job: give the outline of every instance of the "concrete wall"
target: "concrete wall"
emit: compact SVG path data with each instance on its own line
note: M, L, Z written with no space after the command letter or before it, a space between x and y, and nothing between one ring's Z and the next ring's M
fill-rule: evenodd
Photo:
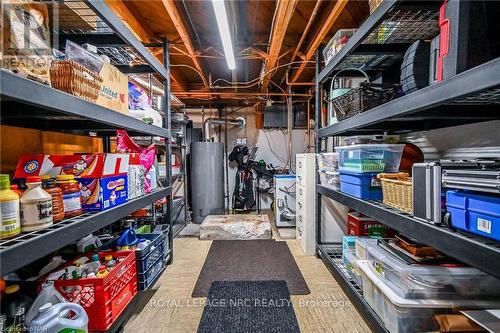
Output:
M258 147L257 153L255 159L258 160L263 159L266 163L271 164L275 167L281 167L285 166L288 155L288 135L279 130L256 129L256 121L253 107L249 107L235 112L228 116L229 118L244 117L246 121L246 126L242 128L229 127L227 133L227 149L229 154L236 145L236 140L246 138L248 147ZM292 158L291 169L295 171L295 154L305 152L307 147L306 130L298 129L292 131ZM194 127L202 127L202 120L201 109L191 110L187 109L187 113L189 117L194 123ZM229 184L229 196L231 199L234 188L236 169L236 164L230 163L228 168ZM220 138L217 125L211 128L211 136L217 141L224 142L225 137L224 132L224 126L221 126ZM269 195L261 195L261 209L269 209L273 198ZM218 117L218 110L212 109L211 117ZM210 117L210 110L204 109L205 119ZM231 202L228 207L231 207Z

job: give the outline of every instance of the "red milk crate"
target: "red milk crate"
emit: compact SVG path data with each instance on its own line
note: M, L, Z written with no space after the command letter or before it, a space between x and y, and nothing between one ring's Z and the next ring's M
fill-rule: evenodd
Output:
M137 293L137 279L136 256L135 251L120 251L116 252L104 252L98 253L100 260L107 254L111 254L115 257L122 258L121 262L103 278L89 278L73 280L55 280L54 283L57 290L70 302L80 304L85 310L89 318L89 322L88 327L89 331L104 331L108 330L117 318L123 311Z

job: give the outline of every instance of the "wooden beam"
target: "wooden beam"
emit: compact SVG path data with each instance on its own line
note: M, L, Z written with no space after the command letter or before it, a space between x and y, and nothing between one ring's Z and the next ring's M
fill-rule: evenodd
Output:
M195 67L200 73L203 83L208 88L208 82L205 75L205 72L200 62L196 56L198 53L195 48L192 41L187 28L181 18L181 15L177 8L174 0L161 0L170 17L185 46L187 50L188 54L192 61Z
M147 25L141 24L124 3L122 0L105 0L105 2L115 13L124 23L136 36L141 42L146 43L150 43L155 41L153 32L148 29ZM170 74L172 81L184 89L186 88L185 82L179 77L174 75L170 69ZM163 62L163 51L154 50L152 53L162 64Z
M294 73L291 78L291 82L296 82L305 68L308 61L310 61L321 43L325 38L331 28L338 18L348 2L348 0L337 0L337 1L322 26L320 26L308 48L305 57L304 61Z
M268 57L264 64L264 69L261 77L262 82L261 91L268 91L268 86L272 76L272 69L274 69L279 59L281 47L286 34L287 28L295 10L298 0L278 0L275 15L274 22L270 36L268 52Z

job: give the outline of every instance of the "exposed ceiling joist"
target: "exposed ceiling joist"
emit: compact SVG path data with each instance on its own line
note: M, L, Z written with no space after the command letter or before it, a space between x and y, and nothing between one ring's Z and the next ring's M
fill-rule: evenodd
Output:
M146 43L151 43L157 40L152 36L154 35L151 31L147 29L147 25L141 24L128 8L123 2L122 0L105 0L106 4L112 9L129 28L136 36L141 42ZM183 89L185 89L186 85L184 81L175 75L170 70L170 76L173 82L177 85ZM163 64L163 52L152 52L155 57Z
M263 73L261 91L267 91L272 74L272 70L276 65L279 59L280 52L287 29L294 12L296 6L299 0L279 0L277 3L274 22L270 36L268 54L267 60L265 60Z
M190 36L187 28L182 20L181 15L177 8L174 0L161 0L170 17L185 46L189 55L205 86L208 87L208 80L206 79L205 72L197 56L198 53L194 46Z
M322 26L321 25L309 46L305 55L304 61L294 73L291 78L291 82L296 82L305 68L307 64L307 62L311 60L322 41L323 41L333 25L339 17L341 13L347 4L349 0L337 0L333 8L324 22Z

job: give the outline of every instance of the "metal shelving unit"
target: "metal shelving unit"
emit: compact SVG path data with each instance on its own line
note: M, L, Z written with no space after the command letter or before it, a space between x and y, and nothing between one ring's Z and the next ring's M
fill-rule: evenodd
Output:
M0 241L0 268L3 275L14 271L29 264L34 261L47 255L97 230L107 226L143 207L170 194L171 188L162 188L144 196L130 200L126 203L101 212L92 213L88 213L53 224L51 227L37 231L22 233L15 237Z
M377 333L387 333L388 331L382 321L366 302L363 297L362 287L360 286L347 270L342 260L342 248L341 244L326 244L322 245L318 245L318 254L338 283L344 292L348 296L352 303L360 313L362 313L370 328Z
M109 149L109 137L114 136L117 129L125 129L133 136L154 136L164 138L166 151L166 172L167 178L165 186L139 198L131 199L126 203L108 210L96 213L87 213L77 217L64 220L44 230L21 234L11 239L0 241L0 261L1 275L12 272L65 246L99 229L111 224L137 210L166 197L168 201L167 210L162 222L170 225L168 237L170 250L168 264L173 262L173 234L170 217L171 209L171 201L170 138L171 134L170 107L169 43L166 39L154 44L143 45L121 20L102 0L66 0L55 4L49 2L48 7L59 5L65 6L60 15L70 15L61 17L62 29L55 31L62 45L67 38L79 44L88 43L96 45L99 53L110 56L112 63L125 73L153 73L164 82L164 96L168 96L162 108L164 112L164 124L163 128L144 123L127 115L90 103L68 94L18 76L5 70L1 70L0 99L2 108L1 117L1 124L29 128L103 137L105 149ZM141 292L134 299L124 312L115 322L110 331L119 331L125 322L135 311ZM163 66L146 47L163 47ZM71 19L75 15L79 18L75 21ZM76 22L84 26L79 27Z
M438 25L440 1L384 0L357 30L347 43L325 67L321 68L321 50L316 53L315 117L316 121L316 154L327 149L328 138L369 134L400 134L500 119L498 108L500 104L500 57L461 73L449 79L411 93L337 123L321 128L322 88L330 85L331 77L344 68L353 67L365 70L373 77L379 77L389 66L397 66L407 48L416 40L433 38L439 31ZM446 254L500 278L500 243L469 234L458 232L443 226L432 225L405 213L376 201L368 201L359 199L321 185L317 175L316 220L317 253L370 327L376 332L386 332L384 325L362 297L362 292L346 271L340 258L341 254L338 244L323 244L321 237L321 197L327 197L356 210L387 225L396 230L434 247Z

